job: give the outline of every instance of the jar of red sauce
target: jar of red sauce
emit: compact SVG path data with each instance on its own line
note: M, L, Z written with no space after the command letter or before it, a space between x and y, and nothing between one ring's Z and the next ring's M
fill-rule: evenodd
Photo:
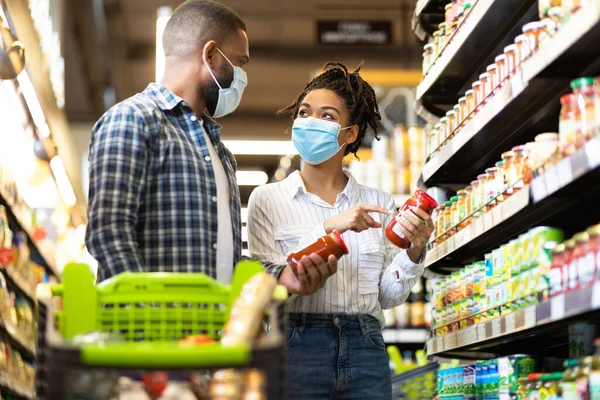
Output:
M565 252L566 248L565 244L560 244L552 249L552 257L551 268L548 274L549 276L550 296L555 296L559 294L563 293L563 269L565 256Z
M571 279L575 279L574 280L576 285L577 275L577 271L576 264L574 261L573 254L575 247L576 242L573 238L565 241L565 249L563 262L562 275L562 286L563 294L570 290L569 289L571 285ZM572 278L572 274L574 277Z
M491 94L493 89L492 86L492 81L488 72L484 73L482 73L479 77L479 81L480 81L482 85L481 90L481 104L486 104L488 100L487 97Z
M417 190L413 196L406 201L400 209L399 212L406 211L412 207L416 207L426 212L427 214L431 215L438 204L435 199L422 190ZM386 228L386 236L389 241L400 248L406 249L410 248L410 242L405 238L401 231L399 226L394 218Z
M600 240L600 225L590 227L586 230L587 240L581 244L577 243L576 246L581 246L581 252L582 256L578 259L579 279L580 287L584 288L592 285L595 280L596 272L596 256L598 240Z
M330 255L334 255L338 260L343 256L349 253L348 249L341 236L335 229L331 234L322 237L307 247L297 252L290 254L287 260L290 265L295 269L303 256L308 256L311 254L315 253L320 256L323 260L327 261Z
M569 271L569 291L578 290L582 285L581 277L583 272L585 280L589 282L591 279L585 276L586 274L581 268L585 254L585 248L586 244L589 239L587 232L580 232L575 235L573 239L575 240L575 245L572 252L572 259Z
M489 80L488 88L489 92L487 92L488 97L491 93L496 93L499 85L499 74L498 67L495 63L490 65L486 68L486 71L489 76L488 80Z
M587 232L589 236L589 240L586 247L586 251L592 258L592 262L594 266L594 276L593 281L599 280L600 276L600 223L599 225L595 225L587 229Z

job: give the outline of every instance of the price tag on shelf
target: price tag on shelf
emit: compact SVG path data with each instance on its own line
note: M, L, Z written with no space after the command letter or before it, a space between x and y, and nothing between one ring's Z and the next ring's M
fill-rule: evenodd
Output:
M427 352L432 354L437 353L437 346L438 338L432 338L431 340L427 341Z
M457 348L458 347L457 336L456 332L454 332L448 334L444 336L444 351L446 351Z
M524 328L527 329L531 328L535 326L536 326L536 306L530 306L525 309L524 316Z
M585 147L585 150L588 162L590 168L594 168L600 165L600 139L596 138L588 142Z
M474 226L475 232L474 237L477 237L483 234L484 230L483 221L483 217L481 216L475 220Z
M600 282L596 282L593 286L592 297L592 305L593 309L599 309L600 307Z
M496 338L502 334L501 323L501 319L499 316L491 321L492 327L492 337Z
M524 77L522 68L521 70L520 68L510 80L511 95L513 98L517 96L523 91L526 86L526 83Z
M463 236L463 244L469 243L472 239L472 225L469 225L469 226L462 230Z
M560 183L558 175L557 167L556 166L547 170L544 175L547 191L547 195L549 195L555 192L559 189L560 189Z
M483 215L483 220L484 231L487 231L493 228L494 226L494 222L493 218L492 213L488 212Z
M504 221L503 220L503 204L501 203L495 207L492 212L492 214L493 222L494 226L499 224Z
M477 331L477 341L483 341L487 339L488 338L486 332L486 322L482 322L482 323L476 325Z
M513 312L505 316L505 329L506 333L510 334L516 330L516 314L517 313Z
M464 237L464 230L459 231L454 237L455 238L454 242L454 246L455 248L459 248L463 246L465 242Z
M567 185L572 182L573 178L571 167L572 158L566 158L557 164L556 169L557 167L558 177L560 187L563 187Z
M477 333L476 326L472 326L467 328L464 330L464 336L463 340L465 345L469 345L476 342L477 340Z
M542 176L537 177L533 180L531 185L532 189L532 193L533 201L536 203L543 199L547 196L547 192L546 188L545 181L543 174Z
M570 163L572 174L572 181L580 177L586 173L589 169L589 165L588 158L585 151L581 150L575 153L571 158L571 163Z
M551 318L553 321L562 320L565 314L565 297L563 293L551 299Z

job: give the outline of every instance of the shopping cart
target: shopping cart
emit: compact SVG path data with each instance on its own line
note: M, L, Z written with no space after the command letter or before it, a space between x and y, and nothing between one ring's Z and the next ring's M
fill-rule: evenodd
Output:
M36 393L39 400L84 399L74 386L98 376L107 378L152 370L183 371L229 368L262 370L267 380L267 399L272 400L285 398L285 345L282 340L259 346L224 346L217 342L195 347L182 347L177 341L191 335L205 334L219 340L234 299L240 294L244 283L263 270L259 262L243 261L237 265L232 286L224 285L202 274L164 273L123 273L96 286L88 265L70 264L65 267L62 284L40 287L38 291L38 342L36 360ZM272 330L281 337L286 317L284 305L288 293L282 287L278 287L269 306L269 319ZM104 332L126 340L74 345L70 339L90 332ZM53 306L57 297L62 298L62 311L56 311Z

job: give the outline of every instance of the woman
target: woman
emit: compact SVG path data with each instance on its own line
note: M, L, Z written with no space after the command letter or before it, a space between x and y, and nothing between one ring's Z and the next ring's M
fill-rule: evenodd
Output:
M322 288L310 296L296 296L290 300L290 323L288 333L288 396L295 399L391 399L391 377L388 358L381 333L384 323L382 309L392 308L404 302L422 273L425 247L434 227L430 217L418 208L401 214L397 219L405 236L412 244L408 250L401 250L386 240L384 232L395 213L394 199L388 193L359 185L341 166L344 156L357 151L368 127L377 132L380 116L373 88L359 76L359 69L351 73L340 63L327 63L325 71L310 82L294 103L282 110L293 117L292 140L304 162L300 172L295 172L283 181L257 188L250 197L248 226L250 251L253 257L285 265L288 252L301 249L318 238L335 230L340 232L350 252L339 261L337 273L328 279ZM281 280L284 275L295 273L289 266L278 272Z

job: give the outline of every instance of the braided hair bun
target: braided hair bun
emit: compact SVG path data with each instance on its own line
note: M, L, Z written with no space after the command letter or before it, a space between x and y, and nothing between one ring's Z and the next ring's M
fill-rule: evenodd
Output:
M359 131L356 141L345 147L345 156L351 153L356 154L361 145L366 132L369 127L373 130L377 139L377 129L381 118L374 90L367 82L363 80L359 73L362 64L354 71L350 73L344 65L338 62L330 62L324 65L324 71L307 84L303 91L292 104L278 111L278 115L291 113L292 121L298 116L299 108L307 94L314 90L321 89L331 90L342 99L350 115L350 124L358 126Z

